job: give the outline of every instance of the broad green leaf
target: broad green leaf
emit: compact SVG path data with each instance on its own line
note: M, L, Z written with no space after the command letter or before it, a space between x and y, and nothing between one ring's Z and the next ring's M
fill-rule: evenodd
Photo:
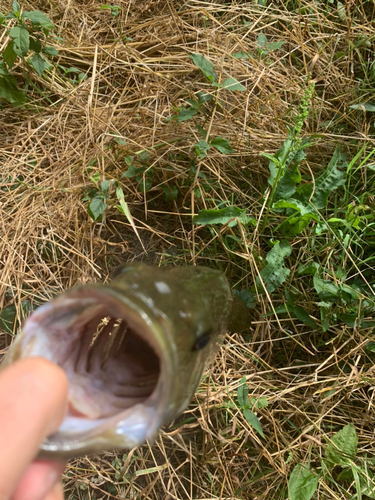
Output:
M357 453L358 439L356 430L353 424L349 423L333 436L331 440L332 442L327 444L325 451L327 460L330 465L351 466L354 459Z
M5 76L9 76L10 74L7 68L5 62L0 60L0 75Z
M50 19L43 13L39 11L35 10L37 11L27 11L23 12L22 17L24 19L28 19L30 20L32 24L40 25L43 29L50 30L54 29L54 25Z
M215 148L220 152L224 154L228 154L233 153L233 150L228 140L219 136L217 137L211 141L210 145Z
M32 37L30 37L30 46L29 48L37 53L40 53L41 49L42 51L42 46L40 41L39 40Z
M104 200L101 196L95 196L97 197L93 198L89 204L88 208L88 212L91 218L96 221L101 217L105 210L106 210L107 206Z
M237 220L242 224L246 225L251 222L251 218L246 215L246 210L234 206L230 206L225 208L219 209L203 210L199 211L198 215L194 217L193 222L195 224L203 225L212 224L228 224L229 227L233 227L237 224Z
M268 41L266 36L263 34L259 34L256 41L257 47L261 49L266 47Z
M318 304L320 308L321 321L322 331L325 332L329 329L330 325L331 313L332 303L326 302L319 302Z
M210 146L207 142L203 140L199 140L197 144L194 145L195 149L195 152L198 158L205 158L210 148Z
M4 98L9 102L15 105L22 105L25 101L25 97L24 93L17 88L8 77L0 77L0 97Z
M319 481L319 476L310 471L309 467L305 465L301 464L297 464L293 470L289 479L288 486L289 500L310 500L314 494L317 488Z
M365 102L367 103L361 103L349 106L349 108L354 109L359 109L364 111L375 112L375 104L370 102Z
M12 9L13 13L17 15L17 18L20 12L20 5L17 0L14 0L12 4Z
M242 51L234 53L233 52L232 56L237 59L240 59L249 60L249 57L247 53L245 52L240 52Z
M337 2L337 12L339 17L341 21L346 22L346 8L344 4L342 2L338 1Z
M8 333L13 334L15 330L16 323L17 313L16 307L13 305L11 305L6 307L1 311L0 316L0 329L1 329Z
M293 306L292 309L293 314L301 321L308 326L312 327L312 328L316 329L319 327L316 323L310 316L302 307L298 306Z
M259 398L250 398L251 403L258 409L265 408L263 407L268 407L268 401L266 397L261 397Z
M182 123L180 122L188 120L191 118L196 115L198 111L192 107L187 108L181 107L180 110L177 120L178 123Z
M105 180L101 182L101 189L105 197L107 198L109 193L109 189L112 182L112 180Z
M273 205L274 208L286 208L293 209L299 211L302 216L308 214L316 214L313 208L310 206L296 199L291 198L287 200L282 199L275 203Z
M235 295L239 297L242 302L244 302L247 307L252 309L255 308L256 302L256 300L254 296L251 292L250 290L244 289L240 290L234 289L233 292Z
M320 265L316 262L310 262L298 268L297 273L300 274L308 274L315 275L319 269Z
M15 26L10 30L9 35L14 41L13 49L15 53L21 57L25 57L29 49L30 42L29 41L29 34L28 30L19 26Z
M150 189L151 189L153 182L152 184L152 180L145 178L146 179L142 179L139 183L139 185L138 187L140 192L146 192Z
M174 185L163 185L164 194L165 196L165 200L170 202L177 199L179 191L178 188Z
M309 224L312 219L318 221L319 219L317 215L312 213L309 213L302 216L297 216L293 218L289 218L282 224L281 228L284 235L288 237L292 237L297 235L301 233Z
M279 49L287 42L285 41L278 41L276 42L272 42L267 44L267 49L270 51L274 51Z
M247 409L242 409L243 414L248 423L255 429L262 438L264 438L264 436L261 425L257 417L251 410L246 408Z
M50 46L46 46L43 50L43 54L44 53L50 56L57 56L59 55L59 51L54 47Z
M322 279L316 273L313 278L314 287L320 298L324 300L330 299L337 298L339 294L339 288L332 282L328 280Z
M14 50L14 44L13 40L10 40L7 45L7 46L3 52L2 56L4 61L8 66L11 70L13 68L15 60L16 60L17 56L16 52Z
M318 209L322 209L326 207L330 193L345 183L345 174L347 166L346 157L337 147L327 168L321 176L315 181L315 190L311 202Z
M206 140L207 142L207 131L200 126L200 125L197 124L195 125L197 129L201 134L205 142Z
M213 86L216 87L225 89L233 91L239 91L243 92L246 91L246 87L239 83L237 79L233 78L228 78L223 81L221 84L213 83Z
M45 69L48 69L51 65L51 64L44 60L42 56L40 54L36 53L35 53L31 59L31 63L34 68L41 77Z
M237 396L238 402L241 408L245 408L249 406L248 393L248 385L246 381L246 377L241 378L241 385L238 387L237 392Z
M286 279L290 273L290 270L285 267L284 259L290 255L292 249L290 244L287 241L283 240L276 243L272 249L268 253L266 257L267 264L261 272L260 274L267 291L271 293L279 287ZM260 285L261 283L258 277L256 282Z
M215 73L214 69L214 65L202 55L194 53L190 53L190 57L195 65L198 67L209 80L212 84L212 82L216 82L217 78L217 76Z

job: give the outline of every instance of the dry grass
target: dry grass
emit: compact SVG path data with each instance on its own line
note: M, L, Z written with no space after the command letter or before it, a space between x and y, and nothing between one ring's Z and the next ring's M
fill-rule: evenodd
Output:
M274 153L285 139L310 78L317 84L305 134L319 133L318 145L310 148L304 169L316 173L327 164L337 144L342 144L350 159L365 142L369 152L374 142L372 113L359 113L347 106L370 100L374 89L357 79L364 79L373 56L374 8L371 2L345 0L347 19L342 22L334 8L326 12L322 2L299 0L300 12L292 10L292 1L273 1L265 9L253 2L181 0L117 1L122 10L116 19L96 1L24 2L25 10L40 9L51 18L64 41L59 43L58 65L79 68L88 78L76 84L55 69L42 78L22 65L37 88L30 90L31 104L23 108L3 107L0 123L1 186L0 279L0 309L14 302L21 316L21 300L38 301L79 283L108 280L114 267L127 260L141 259L158 264L215 265L225 271L234 286L250 289L271 234L268 228L262 235L259 225L247 235L233 232L233 227L210 231L192 225L192 218L201 208L212 208L225 199L261 220L264 213L263 194L267 185L268 162L260 153ZM275 320L267 297L259 299L250 333L229 335L184 417L164 429L154 445L70 461L64 476L67 499L280 499L287 498L287 480L296 463L309 462L319 470L328 437L351 421L359 434L359 457L373 455L373 389L375 378L372 361L364 349L372 329L360 331L338 323L325 334L311 331L296 319ZM199 91L214 92L188 56L192 52L203 54L213 63L221 79L236 77L247 89L245 93L220 91L220 102L209 107L210 113L194 120L203 127L230 140L235 153L226 155L211 151L192 175L193 145L201 138L192 120L180 123L165 120ZM84 193L94 185L89 176L98 171L102 179L116 179L121 184L136 224L142 245L125 217L112 205L101 223L94 223L88 216ZM259 438L236 406L236 391L245 375L251 398L267 397L268 406L257 411L266 439ZM133 178L124 177L125 157L143 150L149 152L148 167L153 170L153 188L142 194ZM320 480L318 499L354 498L355 488L349 481L339 486L332 480ZM307 235L294 239L295 261L291 262L292 276L311 250ZM284 47L261 58L257 52L256 39L262 31L271 42L285 40ZM296 277L294 284L304 296L306 310L316 315L307 283ZM231 233L243 239L233 255L226 250L222 240ZM166 201L164 187L179 187L176 201ZM255 55L249 60L235 59L231 54L242 50ZM320 256L329 267L333 242ZM274 294L274 306L282 304L282 295ZM11 339L5 333L1 337L5 349ZM121 42L119 27L131 41ZM0 1L1 11L9 11L8 2ZM22 82L21 63L14 71ZM205 191L206 178L211 182L211 190ZM352 267L349 255L344 264Z

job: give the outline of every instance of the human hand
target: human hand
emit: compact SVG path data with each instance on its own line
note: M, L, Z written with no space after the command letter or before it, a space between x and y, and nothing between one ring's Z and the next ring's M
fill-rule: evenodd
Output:
M65 416L68 390L68 382L65 374L62 369L43 358L35 357L20 360L6 368L0 373L0 500L63 500L63 495L60 479L66 463L60 462L36 459L40 445L44 438L56 431Z

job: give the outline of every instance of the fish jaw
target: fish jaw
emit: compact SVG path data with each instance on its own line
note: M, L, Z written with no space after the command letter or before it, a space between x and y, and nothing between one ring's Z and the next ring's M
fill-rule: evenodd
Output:
M173 352L168 341L168 320L163 320L163 330L155 317L156 311L151 311L129 291L126 295L104 285L88 285L69 291L38 309L27 319L21 332L4 359L2 368L18 359L33 356L41 356L62 367L66 373L69 381L69 391L68 412L60 428L41 445L41 455L45 457L66 458L116 448L134 447L154 438L160 427L165 421L175 367ZM97 334L98 325L102 318L122 318L126 324L125 340L128 334L128 351L110 354L104 359L113 330L110 319Z
M203 371L212 360L223 341L232 307L232 296L228 281L220 271L198 266L162 268L148 266L142 263L133 263L122 267L116 278L109 284L85 285L68 291L38 309L29 317L3 360L1 368L21 358L33 356L42 356L62 367L66 372L69 382L69 402L67 415L56 433L45 440L41 447L41 455L50 458L65 459L115 448L130 448L154 439L162 425L172 420L186 409L200 381Z

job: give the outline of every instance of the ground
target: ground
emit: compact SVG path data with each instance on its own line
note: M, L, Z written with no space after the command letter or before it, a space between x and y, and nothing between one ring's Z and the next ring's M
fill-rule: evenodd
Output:
M42 43L59 51L44 52L45 67L36 71L31 48L24 58L17 57L10 72L28 99L22 104L1 95L1 208L0 267L2 346L5 351L24 316L35 306L74 285L94 281L107 282L118 265L135 259L158 265L206 265L221 269L250 308L253 325L244 332L230 332L184 416L162 430L155 444L69 461L64 477L66 499L310 499L374 498L373 410L374 246L374 119L374 1L365 0L204 1L192 0L117 1L116 6L78 0L46 2L36 1L20 4L23 11L41 10L56 26L41 36ZM1 29L1 54L7 45L9 29L18 21L7 18ZM1 0L0 9L4 15L12 11L11 3Z

